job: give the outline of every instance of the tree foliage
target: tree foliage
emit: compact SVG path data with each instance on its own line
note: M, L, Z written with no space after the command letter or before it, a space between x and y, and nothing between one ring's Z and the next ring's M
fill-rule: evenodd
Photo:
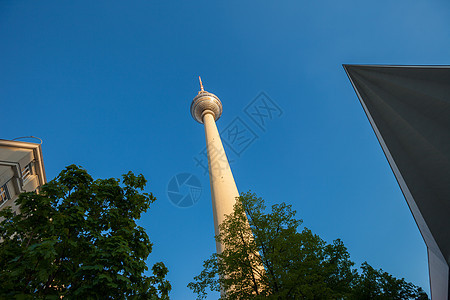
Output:
M152 245L144 229L135 223L156 199L153 195L142 192L147 180L141 175L136 176L131 172L123 176L122 183L115 178L94 180L85 170L72 164L66 168L53 180L43 186L39 195L33 192L21 194L16 202L20 207L20 213L15 215L8 209L1 211L0 238L0 298L17 299L37 298L58 299L62 296L67 299L167 299L171 286L165 278L168 270L162 262L156 263L152 268L153 275L149 276L143 274L148 269L145 261L152 250Z
M357 277L353 292L353 299L378 299L382 300L399 299L412 299L423 300L428 299L427 295L423 290L423 289L405 281L404 279L398 279L382 270L377 270L372 267L366 262L361 265L362 273Z
M397 279L384 272L375 270L366 263L362 265L362 275L354 269L348 252L342 241L338 239L329 244L306 228L300 229L302 221L295 218L296 213L291 206L284 203L273 205L270 212L265 212L264 200L251 193L246 193L238 198L233 212L220 226L220 233L215 239L226 247L222 254L214 254L204 262L203 271L187 286L198 294L198 300L206 297L208 289L214 291L222 291L222 299L369 299L429 299L421 289L401 279Z

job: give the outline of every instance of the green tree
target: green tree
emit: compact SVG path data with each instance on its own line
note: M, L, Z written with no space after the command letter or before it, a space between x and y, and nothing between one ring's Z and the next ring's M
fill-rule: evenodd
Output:
M371 299L384 300L391 300L412 299L423 300L428 299L427 294L419 287L407 282L403 279L398 279L380 269L381 270L376 270L365 261L361 266L362 271L360 276L357 278L352 295L352 299L359 300Z
M40 193L22 193L16 202L20 207L20 213L15 215L8 209L1 211L0 238L0 298L13 299L41 298L50 299L58 299L62 296L67 299L167 299L172 285L164 278L169 271L161 261L152 267L153 276L143 275L147 268L145 261L152 250L152 245L147 234L142 227L136 225L136 221L156 199L153 195L142 192L146 182L145 178L141 175L136 176L131 172L123 176L122 184L118 179L93 179L85 170L72 164L66 168L53 180L43 186Z
M188 287L198 294L198 300L206 297L208 289L214 291L227 291L221 295L227 299L369 299L378 298L366 298L362 286L366 283L364 270L371 266L363 263L363 272L361 276L354 268L348 252L342 241L338 239L329 244L306 228L299 230L302 221L295 218L296 213L291 206L284 203L273 205L270 212L265 213L264 200L251 193L245 193L238 198L233 212L220 226L220 233L215 239L225 245L224 253L214 254L204 262L204 268L200 274L194 278L194 282L189 283ZM407 297L397 299L413 299L419 295L415 286L408 284L410 293L404 293L406 285L392 285L393 289L389 290L385 284L380 294L389 297L394 290Z

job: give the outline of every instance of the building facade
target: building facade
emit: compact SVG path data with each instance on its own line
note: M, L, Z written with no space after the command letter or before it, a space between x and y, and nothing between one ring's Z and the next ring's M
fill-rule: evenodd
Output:
M376 65L343 65L370 123L391 167L428 249L428 256L431 299L436 300L450 300L450 148L450 66L408 66Z
M41 144L17 141L5 140L0 140L0 210L10 206L15 213L18 209L15 203L15 201L20 193L24 192L39 191L40 186L46 183L46 178L43 160Z

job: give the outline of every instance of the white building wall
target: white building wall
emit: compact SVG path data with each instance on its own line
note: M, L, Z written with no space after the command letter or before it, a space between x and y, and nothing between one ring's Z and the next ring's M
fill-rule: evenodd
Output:
M25 192L38 191L40 186L46 183L45 171L43 163L41 144L4 140L0 140L0 210L10 206L14 212L18 210L15 201L20 193Z

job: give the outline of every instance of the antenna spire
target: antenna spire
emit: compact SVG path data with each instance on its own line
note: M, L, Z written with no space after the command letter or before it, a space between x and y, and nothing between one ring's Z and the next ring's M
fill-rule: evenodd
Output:
M202 93L204 90L204 89L200 75L199 78L200 86Z

